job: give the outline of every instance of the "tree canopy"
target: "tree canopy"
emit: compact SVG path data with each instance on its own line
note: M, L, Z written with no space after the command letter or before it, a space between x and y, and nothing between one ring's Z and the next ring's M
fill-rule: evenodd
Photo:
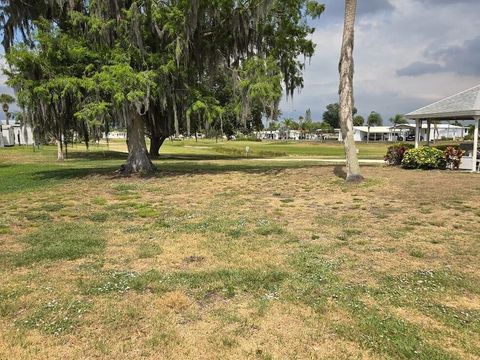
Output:
M340 127L340 114L339 116L340 107L339 103L333 103L335 104L330 104L326 106L326 110L323 114L323 121L325 122L333 128L335 129ZM352 115L354 115L357 113L357 110L354 106Z
M372 111L367 119L367 125L370 126L380 126L383 124L383 120L380 114L374 111Z
M278 115L278 105L283 89L291 96L295 89L303 86L303 70L305 65L299 56L312 57L315 47L309 36L315 31L306 21L307 17L319 17L325 7L313 0L215 0L169 0L165 1L143 0L26 0L22 1L0 0L0 22L3 26L3 44L7 53L9 84L17 90L19 104L32 124L58 141L66 138L68 132L75 131L88 141L89 133L106 130L117 125L127 128L130 154L135 154L129 161L138 165L125 167L126 171L152 171L150 158L142 152L146 142L141 140L145 131L152 140L151 154L155 156L163 139L171 135L222 126L224 120L245 126L265 116L273 121Z

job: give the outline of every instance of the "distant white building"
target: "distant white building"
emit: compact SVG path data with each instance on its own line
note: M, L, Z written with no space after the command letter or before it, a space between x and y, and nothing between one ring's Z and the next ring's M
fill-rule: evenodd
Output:
M127 137L127 132L125 131L113 131L108 133L108 138L111 139L126 139ZM104 139L106 139L106 134L103 135Z
M1 132L0 141L0 147L6 147L18 145L34 145L34 138L32 128L28 125L13 124L9 125L5 125L5 123L0 123Z
M415 137L415 125L410 123L396 126L371 126L370 129L366 126L354 126L354 140L357 142L366 142L369 136L369 141L388 141L392 142L409 140L413 141ZM463 139L468 133L468 128L461 126L446 124L437 124L431 126L430 133L430 140L453 139ZM427 134L428 128L427 124L423 124L420 134L421 139L427 139ZM338 140L342 142L342 135L339 131Z
M299 130L294 130L282 129L280 130L267 130L255 132L256 139L265 140L292 140L297 141L301 140L314 141L325 139L327 134L323 134L319 129L314 133L306 133Z

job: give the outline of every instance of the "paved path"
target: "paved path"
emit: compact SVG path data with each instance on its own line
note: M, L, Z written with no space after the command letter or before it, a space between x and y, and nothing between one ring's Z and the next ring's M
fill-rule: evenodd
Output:
M345 158L306 158L284 157L278 158L252 158L247 160L256 161L281 162L313 162L332 163L336 164L341 163L345 163ZM370 159L359 159L359 162L363 164L384 164L385 162L384 160Z

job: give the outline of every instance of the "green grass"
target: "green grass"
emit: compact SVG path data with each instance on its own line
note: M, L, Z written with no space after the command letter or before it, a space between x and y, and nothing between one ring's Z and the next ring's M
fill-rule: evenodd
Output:
M316 142L270 141L255 142L239 141L226 141L217 143L211 140L200 140L196 143L192 140L180 142L165 142L164 148L165 154L206 154L213 155L218 154L245 157L245 148L248 146L250 150L249 156L269 157L284 156L306 156L329 157L343 157L345 153L340 142L333 142L324 143ZM360 158L369 159L382 159L386 152L388 145L383 143L373 143L369 144L358 144Z
M260 291L275 291L286 277L286 273L275 269L255 269L251 270L241 269L222 270L195 272L174 272L167 274L154 270L143 273L139 273L131 271L116 271L104 274L101 280L91 281L82 280L79 284L85 295L101 295L113 293L122 294L130 291L164 293L180 289L185 289L195 294L200 299L212 293L231 298L238 294L256 294Z
M35 153L26 148L0 149L1 208L0 231L0 328L0 358L56 358L59 353L72 359L87 353L92 357L199 358L330 358L336 360L368 358L403 359L451 359L480 357L480 334L478 241L480 204L474 175L451 172L408 172L400 169L362 166L367 181L359 185L346 185L336 167L302 159L342 156L341 144L218 142L205 140L165 143L161 159L154 160L160 172L147 177L123 177L114 172L126 158L120 143L112 142L112 152L103 147L92 147L88 153L79 146L70 151L71 158L60 164L55 161L55 147L46 147ZM385 144L361 145L360 156L381 159ZM242 152L247 144L254 150L246 160ZM453 183L463 191L444 192ZM261 157L277 157L274 162Z
M77 299L65 300L59 301L55 299L40 305L28 315L17 320L16 322L19 327L30 329L37 329L48 334L55 335L59 335L73 331L76 326L82 319L85 313L88 312L92 305L89 301L85 301L85 299Z
M56 223L52 224L46 224L24 237L24 243L28 246L25 250L19 253L11 254L14 263L18 266L30 265L36 262L44 261L73 260L92 254L96 254L103 250L105 245L104 234L102 230L95 226L79 223Z

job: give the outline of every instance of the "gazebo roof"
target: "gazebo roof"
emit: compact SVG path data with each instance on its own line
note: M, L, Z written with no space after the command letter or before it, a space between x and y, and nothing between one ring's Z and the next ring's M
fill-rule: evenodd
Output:
M477 86L446 98L405 115L407 118L414 119L448 120L470 120L480 116L480 85Z

